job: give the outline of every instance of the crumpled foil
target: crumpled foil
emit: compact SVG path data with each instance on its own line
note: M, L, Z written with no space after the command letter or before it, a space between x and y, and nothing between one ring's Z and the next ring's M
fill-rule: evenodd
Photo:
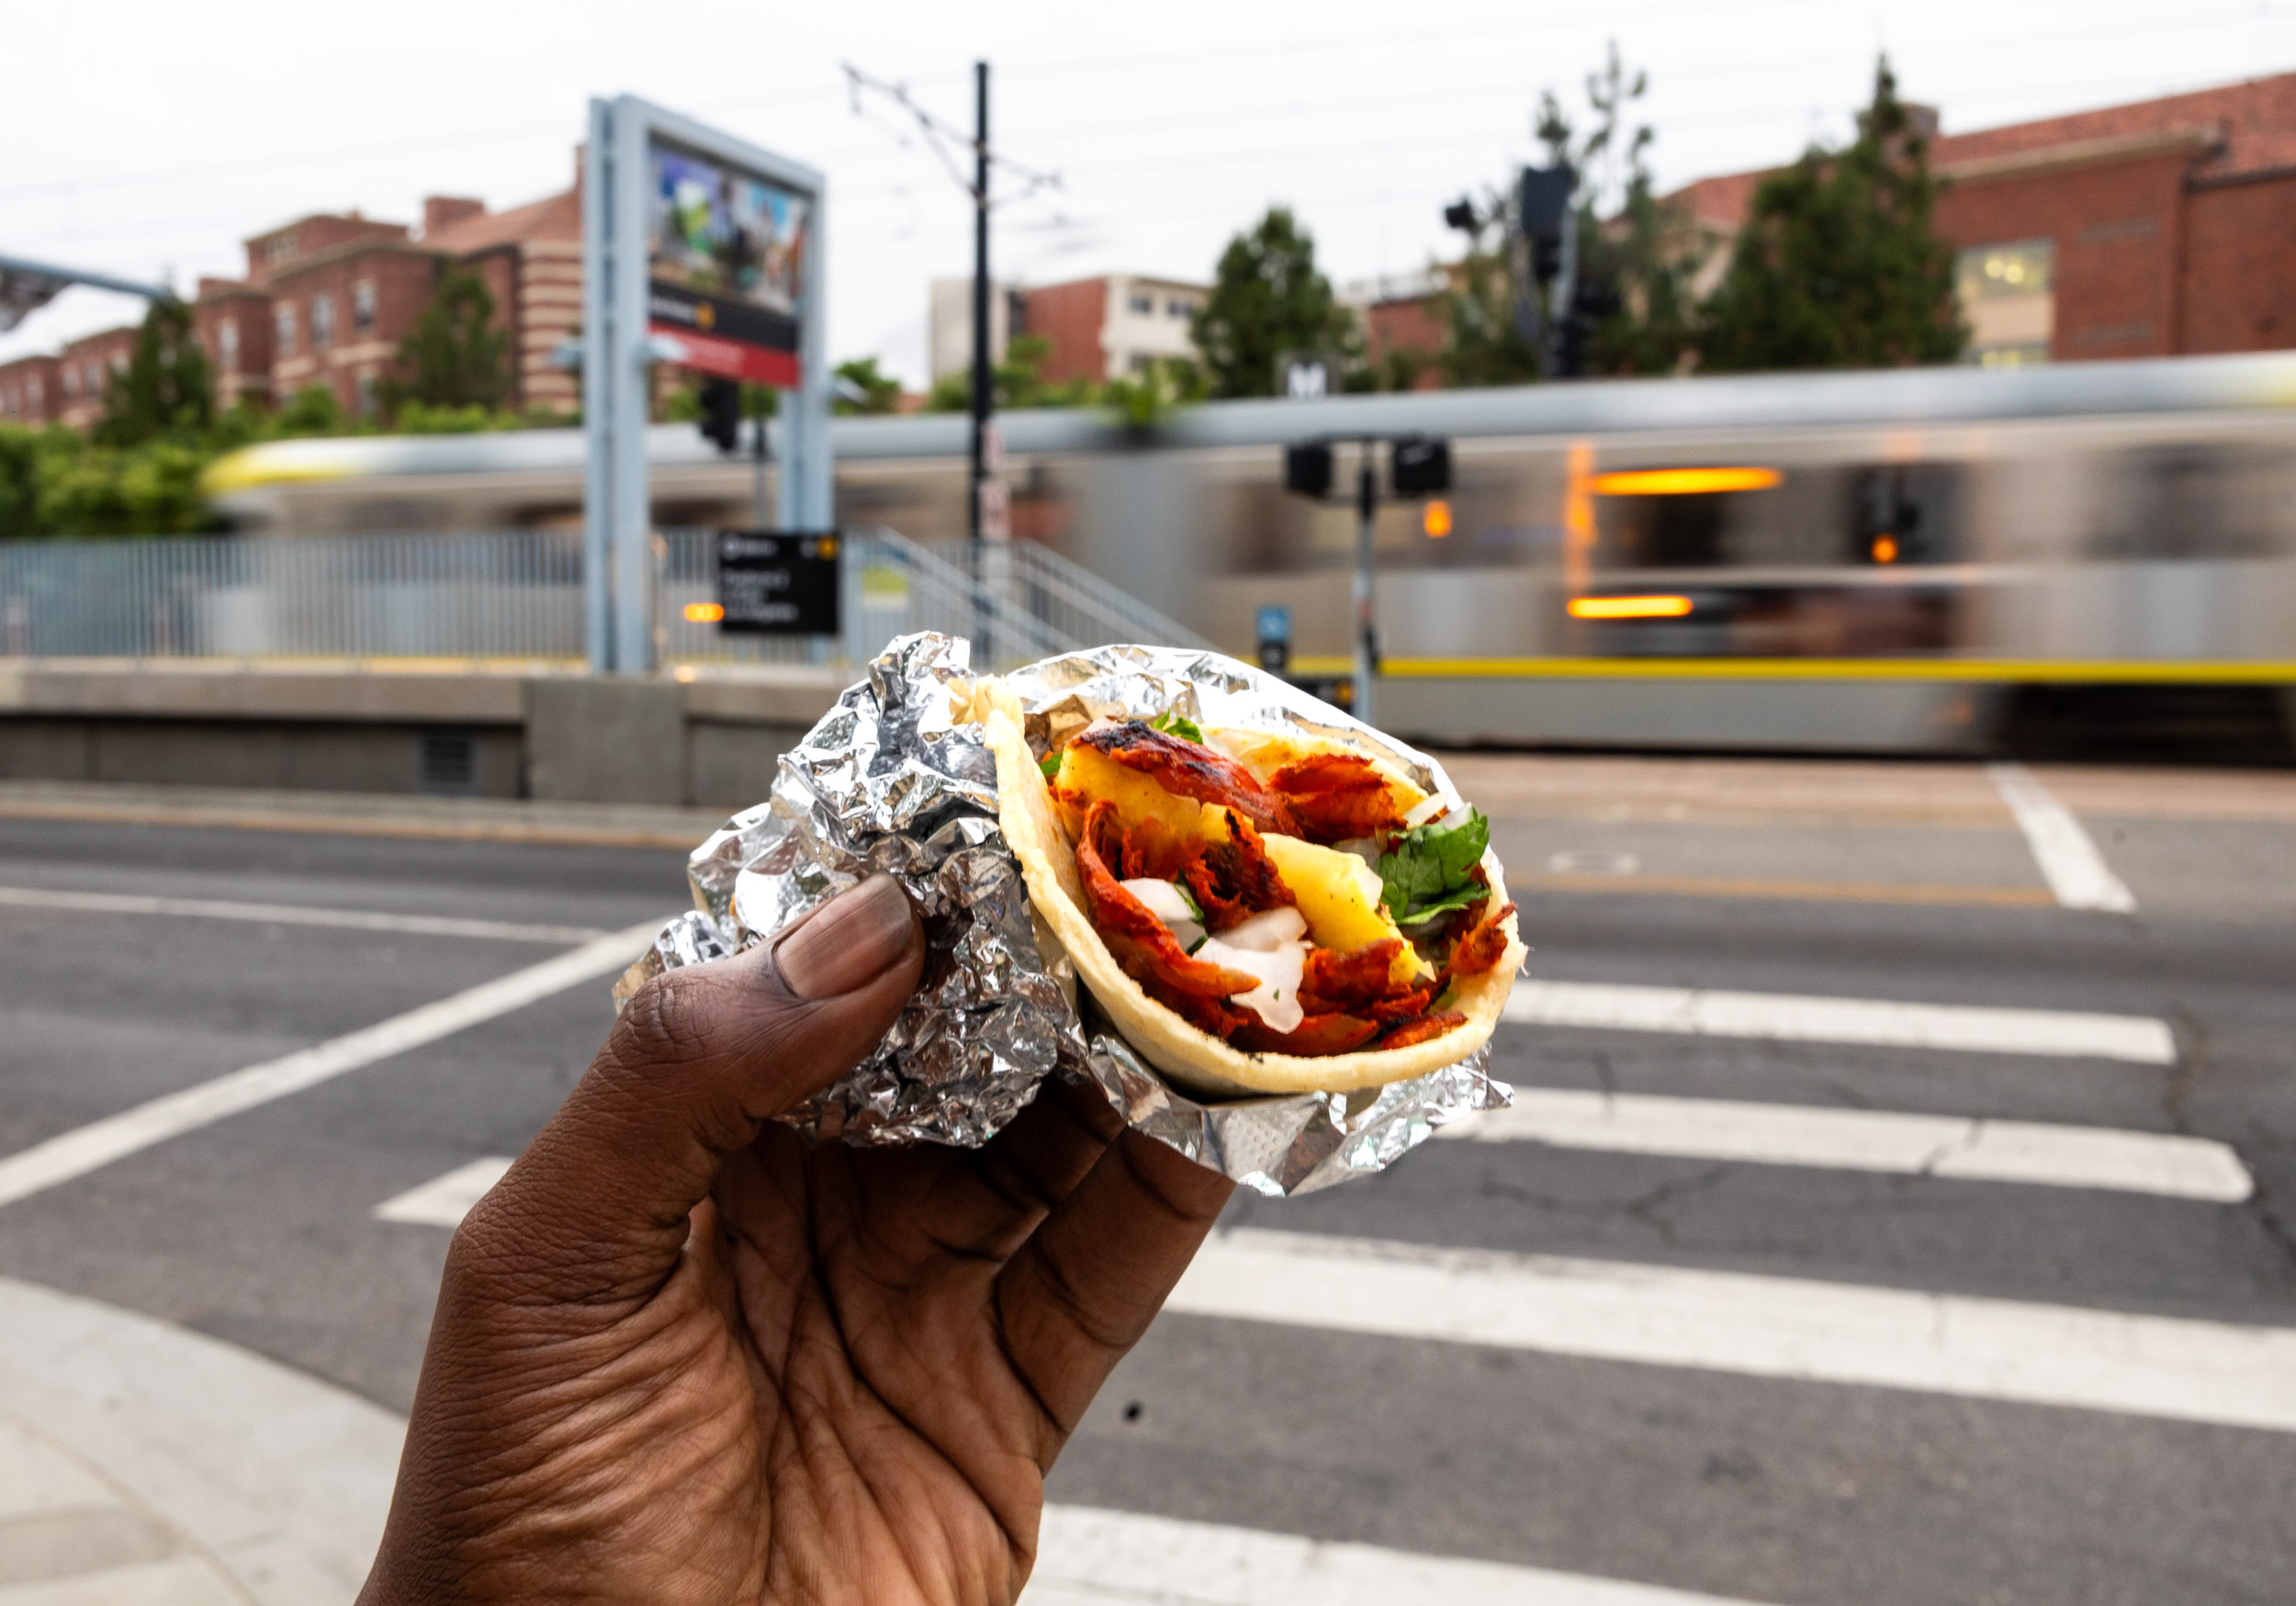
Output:
M1016 1117L1054 1073L1097 1085L1132 1127L1267 1196L1297 1196L1381 1170L1452 1118L1510 1103L1511 1089L1487 1075L1489 1047L1428 1076L1355 1092L1202 1101L1172 1086L1101 1019L1053 937L1035 920L1021 873L997 824L995 764L979 727L961 723L973 691L967 642L928 632L895 639L781 765L769 799L736 815L692 853L688 872L697 908L674 919L613 989L617 1005L661 971L724 957L758 945L819 904L882 870L898 878L922 914L929 949L923 983L879 1048L853 1072L782 1119L855 1144L984 1144ZM1116 645L1050 658L1010 674L1039 751L1098 717L1181 713L1203 724L1368 736L1426 791L1458 798L1435 761L1266 673L1216 654Z

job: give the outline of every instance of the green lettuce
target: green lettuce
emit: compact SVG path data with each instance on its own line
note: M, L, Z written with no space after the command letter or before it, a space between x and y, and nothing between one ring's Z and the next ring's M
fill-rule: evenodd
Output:
M1489 888L1470 879L1489 843L1489 821L1472 809L1467 821L1447 828L1437 823L1420 826L1395 837L1377 865L1383 887L1383 904L1399 925L1414 925L1441 914L1469 906L1489 897Z

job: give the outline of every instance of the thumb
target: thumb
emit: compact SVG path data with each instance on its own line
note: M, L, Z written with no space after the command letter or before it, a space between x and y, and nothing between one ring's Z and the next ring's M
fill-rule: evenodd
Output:
M648 1296L673 1266L688 1235L687 1214L705 1197L725 1158L753 1142L762 1123L834 1082L872 1050L895 1021L921 973L924 944L915 913L896 881L881 873L832 899L771 943L728 960L664 972L633 995L588 1073L511 1171L464 1223L456 1246L472 1268L489 1267L507 1280L506 1298L610 1303Z

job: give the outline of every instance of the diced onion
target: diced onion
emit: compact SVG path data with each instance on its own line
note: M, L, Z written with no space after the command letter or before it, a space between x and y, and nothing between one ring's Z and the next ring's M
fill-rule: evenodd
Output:
M1255 951L1271 952L1303 937L1307 928L1305 918L1295 906L1282 905L1252 916L1219 935L1219 939L1227 947Z
M1122 887L1171 930L1184 950L1193 951L1206 933L1178 887L1174 882L1140 877L1121 882Z
M1452 806L1446 798L1439 794L1428 796L1406 813L1403 823L1406 829L1414 828L1449 812Z
M1304 941L1281 942L1271 950L1237 947L1227 940L1234 932L1208 938L1197 951L1197 959L1260 978L1259 986L1231 995L1229 1002L1257 1014L1269 1029L1282 1034L1298 1029L1305 1016L1298 996L1309 945Z

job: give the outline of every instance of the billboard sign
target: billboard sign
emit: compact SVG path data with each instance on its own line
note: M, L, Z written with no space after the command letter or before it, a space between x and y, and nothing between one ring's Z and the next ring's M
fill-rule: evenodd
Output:
M786 388L799 384L808 235L814 210L812 197L755 173L657 140L647 152L648 203L647 329L679 342L685 353L682 365L715 376Z

